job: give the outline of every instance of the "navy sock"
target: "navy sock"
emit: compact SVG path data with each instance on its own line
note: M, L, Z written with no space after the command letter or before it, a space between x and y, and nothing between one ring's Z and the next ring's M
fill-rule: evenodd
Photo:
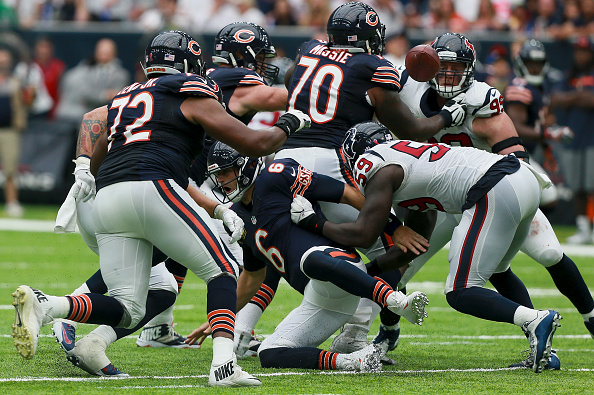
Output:
M313 251L305 260L302 265L304 273L310 277L318 280L330 282L335 285L351 294L367 298L373 300L382 306L385 306L385 299L392 291L391 287L382 280L372 277L350 263L337 257L333 257L322 251Z
M187 268L179 263L175 261L170 258L166 258L165 263L166 267L168 270L174 277L177 282L178 286L178 293L180 292L186 276L187 272Z
M105 294L108 290L107 286L104 281L100 270L96 271L86 282L88 288L90 293Z
M509 268L505 272L492 274L489 280L496 290L500 294L506 298L520 304L521 305L530 308L534 308L529 294L523 282Z
M235 315L237 303L236 288L237 284L235 278L227 275L223 275L209 281L207 285L207 318L211 326L213 335L220 330L234 336Z
M73 296L66 296L70 303L70 307L69 312L65 319L82 323L107 325L111 326L115 326L121 322L124 314L124 308L117 299L100 294L90 293Z
M176 294L172 292L163 290L149 290L148 292L146 304L146 312L144 317L137 326L131 329L119 328L114 328L118 340L133 333L142 327L153 318L164 311L175 303L176 298Z
M163 262L168 258L166 254L165 254L157 248L153 246L152 265L153 266L155 266Z
M594 301L582 276L574 262L564 254L560 262L552 266L547 268L555 284L560 292L569 299L581 314L586 314L590 312L594 309Z
M488 289L475 287L454 290L446 294L446 298L451 307L460 312L491 321L513 323L514 314L519 304L508 299L496 292Z
M312 347L301 347L293 348L279 347L264 350L258 353L262 368L294 368L307 369L330 370L337 369L335 364L337 353L327 351Z

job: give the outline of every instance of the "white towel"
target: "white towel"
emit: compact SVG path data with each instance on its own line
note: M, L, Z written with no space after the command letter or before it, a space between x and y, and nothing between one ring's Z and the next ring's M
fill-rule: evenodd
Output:
M58 211L55 225L54 229L54 233L58 234L67 233L71 233L75 232L76 222L77 216L76 205L76 201L73 195L73 190L75 186L74 184L70 190L65 200Z
M539 183L541 190L543 190L552 186L553 184L547 174L541 173L539 172L527 162L520 160L520 163L529 169L534 175L537 179Z

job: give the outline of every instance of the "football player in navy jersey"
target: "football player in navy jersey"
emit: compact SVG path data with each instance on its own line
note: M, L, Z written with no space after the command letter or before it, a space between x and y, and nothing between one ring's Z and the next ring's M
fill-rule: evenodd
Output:
M354 247L365 247L374 241L385 225L391 209L398 207L427 216L438 211L461 218L453 231L448 259L450 267L444 293L449 304L460 312L491 321L512 323L522 328L529 340L532 359L530 366L538 374L550 359L552 338L561 318L555 310L536 310L516 302L484 286L492 273L506 269L527 235L539 202L540 190L551 181L512 155L502 156L469 147L456 147L435 143L429 144L403 140L383 143L371 137L385 127L380 125L370 128L359 125L350 129L345 139L343 149L354 178L366 199L356 220L350 223L333 223L317 215L305 196L296 195L291 206L291 219L303 227L337 242ZM368 273L375 275L400 267L399 261L377 260L367 264Z
M271 368L337 369L375 371L381 368L380 358L385 350L373 345L351 354L339 354L316 348L338 329L356 310L360 297L368 298L415 323L420 325L426 315L424 310L427 300L424 294L415 292L408 296L394 290L382 280L365 275L365 267L356 250L339 245L318 234L313 234L292 223L289 210L294 195L303 195L315 201L324 200L345 203L360 207L362 197L356 188L306 169L291 159L275 160L264 168L262 159L245 157L225 144L217 142L209 153L208 170L218 191L228 200L234 202L231 208L245 221L245 232L240 241L244 251L244 269L238 281L238 308L246 304L256 292L269 271L273 271L277 278L282 277L295 289L304 295L303 302L280 323L272 335L264 340L258 351L262 367ZM194 341L207 334L207 326L202 326L189 335L189 340Z
M301 44L295 63L285 74L285 83L289 92L288 110L298 109L311 116L312 124L301 136L291 136L276 154L274 158L291 158L311 170L350 184L355 185L345 167L340 148L346 131L355 124L372 120L374 116L400 138L423 140L433 135L443 128L462 123L466 114L462 96L450 101L439 113L428 119L417 119L400 99L398 92L401 87L400 74L390 62L382 57L384 46L384 27L379 16L372 7L364 3L355 1L341 5L332 12L327 24L328 42L313 40ZM320 204L323 212L331 220L337 222L353 221L357 214L357 210L339 204L324 202ZM378 239L375 245L362 251L370 260L385 251L385 240ZM362 299L362 310L377 311L377 306ZM371 322L366 319L359 324L367 329Z
M219 86L205 76L200 46L192 37L182 31L168 31L156 35L147 47L144 68L149 79L143 83L135 83L121 90L108 105L108 135L102 140L107 146L106 152L94 151L94 157L105 156L96 178L97 192L93 209L93 217L99 250L102 275L111 296L92 293L77 296L55 297L22 284L13 294L16 312L13 335L19 355L31 359L36 351L39 328L57 318L129 328L135 327L144 317L153 246L191 270L208 284L207 311L213 331L213 358L208 383L213 386L259 386L262 382L240 369L232 349L236 300L236 280L238 268L233 257L223 246L206 211L197 205L186 191L190 164L201 149L205 132L231 144L241 152L255 156L269 154L279 147L287 137L309 123L306 115L296 112L284 114L272 129L253 131L225 112ZM76 166L85 166L85 178L75 176L77 185L82 185L74 197L80 200L94 193L93 179L88 175L89 161L79 157Z

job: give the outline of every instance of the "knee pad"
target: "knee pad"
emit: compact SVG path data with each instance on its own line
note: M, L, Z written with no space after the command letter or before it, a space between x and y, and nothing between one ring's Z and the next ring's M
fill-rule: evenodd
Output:
M563 257L563 251L559 249L553 248L545 248L540 254L537 260L539 263L545 267L549 267L554 265L560 262Z

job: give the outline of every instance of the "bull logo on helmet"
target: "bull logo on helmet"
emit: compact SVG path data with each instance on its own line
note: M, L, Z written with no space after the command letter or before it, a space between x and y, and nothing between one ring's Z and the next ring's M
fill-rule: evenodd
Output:
M244 29L240 30L239 30L233 35L234 39L241 43L247 43L252 42L255 38L255 33L250 30Z
M199 56L201 53L201 49L199 45L195 40L191 40L188 44L188 49L195 55Z
M378 21L379 19L377 15L374 11L368 11L366 15L366 21L370 26L374 26L378 24Z

